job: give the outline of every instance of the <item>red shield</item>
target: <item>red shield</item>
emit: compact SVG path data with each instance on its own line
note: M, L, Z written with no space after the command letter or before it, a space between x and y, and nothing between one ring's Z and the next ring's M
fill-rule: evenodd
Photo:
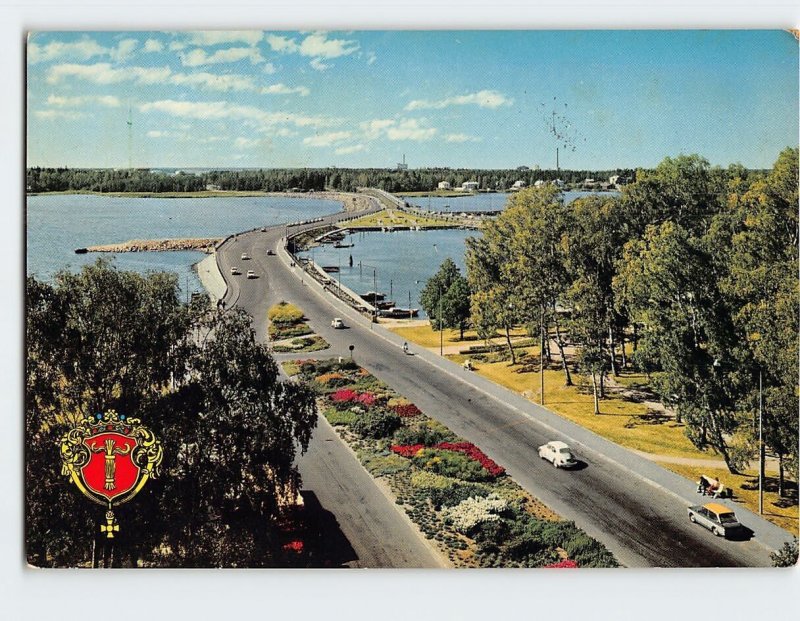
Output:
M141 474L141 470L133 461L131 457L133 452L137 445L137 439L115 432L107 431L85 438L84 445L88 448L90 457L88 462L80 469L82 479L89 491L110 501L119 496L125 494L134 488Z

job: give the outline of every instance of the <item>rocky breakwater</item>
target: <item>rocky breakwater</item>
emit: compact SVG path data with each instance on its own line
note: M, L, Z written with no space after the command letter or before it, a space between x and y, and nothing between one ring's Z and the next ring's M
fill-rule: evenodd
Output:
M216 245L223 240L219 238L185 238L183 239L139 240L131 240L121 243L98 245L81 248L74 250L79 254L90 252L106 252L110 253L139 252L182 251L190 250L213 253Z

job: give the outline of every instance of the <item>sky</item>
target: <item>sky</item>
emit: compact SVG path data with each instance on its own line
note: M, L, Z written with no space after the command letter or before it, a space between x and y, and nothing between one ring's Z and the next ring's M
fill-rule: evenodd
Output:
M555 167L558 148L561 168L597 170L654 166L665 157L698 152L716 166L737 163L753 168L769 168L783 148L798 145L798 41L783 31L440 31L266 32L253 30L185 32L36 32L29 35L27 47L27 166L228 168L233 167L393 167L405 156L410 168L434 166L482 168Z

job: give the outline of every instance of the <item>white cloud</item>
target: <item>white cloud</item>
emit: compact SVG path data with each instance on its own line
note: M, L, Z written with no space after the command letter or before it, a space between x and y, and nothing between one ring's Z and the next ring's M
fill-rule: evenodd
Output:
M220 49L209 55L202 48L195 48L187 53L179 55L183 65L192 67L201 65L227 63L238 62L242 60L249 59L252 64L257 64L265 61L257 48L249 47L231 47L233 48Z
M367 55L367 63L368 65L372 65L377 59L376 53L372 52L368 52Z
M481 140L480 138L462 133L452 133L444 135L444 141L454 143L475 142L479 142Z
M129 81L141 84L176 84L218 91L255 91L257 87L254 81L249 76L234 74L216 74L207 72L187 73L174 72L168 67L127 67L120 69L114 68L108 63L97 63L92 65L70 64L62 64L51 67L46 80L53 85L69 78L79 78L98 84L111 84Z
M81 118L85 115L81 113L68 110L54 109L49 109L45 110L38 110L34 111L34 115L38 118L48 120L56 120L60 119L73 120Z
M249 30L247 31L199 31L187 33L189 42L194 45L201 46L210 46L222 44L237 43L242 43L253 46L262 40L264 34L260 31Z
M139 44L138 40L130 38L121 40L116 48L110 52L110 56L116 61L124 60L130 57L138 46Z
M116 96L107 95L103 96L78 96L72 97L58 96L52 94L48 96L47 105L63 108L71 108L83 106L88 104L95 103L108 107L118 107L122 104Z
M259 139L252 139L244 137L237 137L234 142L234 145L238 148L254 148L260 145L262 141Z
M273 131L274 135L281 137L289 137L297 135L297 132L284 127L278 129Z
M271 34L266 36L266 41L272 50L281 53L293 53L298 51L299 47L294 40L287 37Z
M362 151L366 148L362 143L353 145L336 148L334 152L339 155L343 155L355 153Z
M322 61L322 60L318 58L314 58L308 63L312 68L318 71L324 71L328 69L332 66L330 63L326 63Z
M304 97L310 94L310 90L306 86L290 87L282 83L278 83L264 87L259 91L263 94L283 94L287 95L294 94L298 94Z
M334 143L349 139L352 134L348 131L341 131L337 132L330 132L307 137L303 139L303 144L315 147L326 147L330 146Z
M482 108L496 109L502 106L508 106L512 105L514 100L497 91L491 90L483 90L473 93L434 101L428 100L414 100L408 103L405 108L407 110L430 109L441 109L452 106L463 105L476 105Z
M143 47L143 51L147 53L156 53L164 51L164 44L160 40L154 39L148 39L145 43Z
M266 63L263 67L264 74L265 73L270 75L276 73L277 69L273 63Z
M299 53L305 56L318 58L331 59L352 54L359 49L359 45L355 40L333 39L327 39L327 33L321 32L315 32L306 37L299 46Z
M29 42L27 50L29 63L36 63L49 61L62 58L73 58L81 60L87 60L97 56L108 55L109 49L100 45L95 41L87 37L73 42L67 42L53 41L44 45L40 45L34 42Z
M290 112L268 112L257 107L234 104L227 101L197 102L170 100L160 100L146 103L139 105L140 112L160 112L176 117L203 120L218 120L227 119L241 121L249 121L265 128L282 125L293 125L299 127L315 126L320 127L329 127L342 124L342 120L337 118L320 116L307 116Z
M376 119L360 123L359 125L368 140L373 140L378 138L385 129L395 124L397 121L390 119Z
M157 130L151 130L146 133L147 137L154 138L161 138L170 136L170 133L168 132Z

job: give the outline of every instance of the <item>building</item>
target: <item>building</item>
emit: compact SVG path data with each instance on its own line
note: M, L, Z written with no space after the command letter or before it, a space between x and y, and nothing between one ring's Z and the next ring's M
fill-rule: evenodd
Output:
M405 154L403 154L403 160L401 163L397 163L397 168L395 168L399 171L403 171L408 169L408 164L407 166Z
M438 183L438 190L451 190L451 184L446 181L442 181Z
M531 169L527 166L522 165L517 167L516 170L520 172L526 172L530 170Z
M477 181L468 181L461 184L461 189L464 191L476 191L479 189L479 185Z
M541 179L534 181L534 187L542 187L544 184L545 186L545 181Z
M518 191L526 187L526 182L522 180L518 180L512 185L511 190L512 191Z

